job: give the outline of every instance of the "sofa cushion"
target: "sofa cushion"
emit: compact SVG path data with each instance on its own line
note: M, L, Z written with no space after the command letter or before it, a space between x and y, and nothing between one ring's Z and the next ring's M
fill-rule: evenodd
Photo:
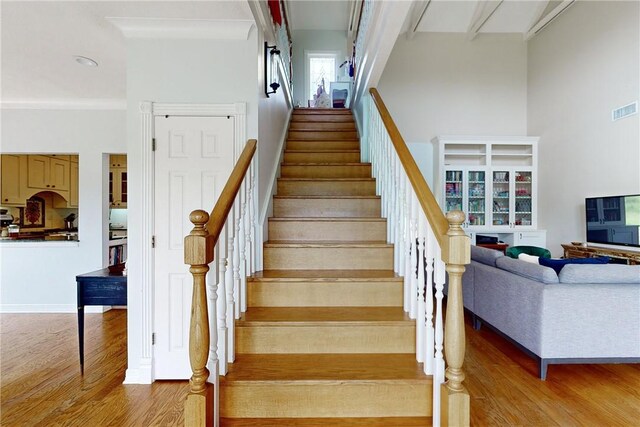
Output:
M517 258L520 260L531 263L535 264L539 264L539 256L530 255L525 253L520 253Z
M471 259L480 263L494 267L496 266L496 259L504 257L503 253L499 251L478 246L472 245L471 248Z
M611 283L615 284L620 283L640 283L640 265L623 265L617 264L595 265L589 265L569 264L562 269L559 275L559 281L562 283L568 283L572 284L585 283L600 284Z
M540 265L541 265L553 268L558 275L565 265L570 264L605 264L609 262L610 258L608 257L595 257L593 258L572 258L562 259L540 258L539 261Z
M501 269L542 283L559 283L558 277L554 270L548 267L547 267L526 262L508 257L502 257L496 260L496 266Z

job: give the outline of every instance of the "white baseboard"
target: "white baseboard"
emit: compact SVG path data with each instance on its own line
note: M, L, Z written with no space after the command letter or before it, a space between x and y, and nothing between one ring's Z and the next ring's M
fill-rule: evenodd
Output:
M73 314L77 313L77 306L73 304L0 304L0 313L73 313ZM85 313L102 313L111 310L112 306L85 306Z
M148 358L142 358L140 362L140 367L136 369L130 368L126 369L125 378L122 384L149 384L153 383L154 379L153 377L152 360Z

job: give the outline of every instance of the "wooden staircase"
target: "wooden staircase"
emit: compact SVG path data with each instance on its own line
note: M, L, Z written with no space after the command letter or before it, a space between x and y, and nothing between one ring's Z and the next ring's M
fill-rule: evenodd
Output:
M415 324L403 311L403 280L393 273L393 246L386 243L386 221L380 217L380 199L375 194L375 180L371 178L371 165L360 162L359 143L351 111L343 109L296 109L293 113L274 205L274 217L269 219L269 240L264 245L264 270L248 278L247 291L248 310L236 324L236 356L225 377L220 377L220 413L222 426L310 426L329 425L406 426L431 425L432 401L432 380L415 360Z

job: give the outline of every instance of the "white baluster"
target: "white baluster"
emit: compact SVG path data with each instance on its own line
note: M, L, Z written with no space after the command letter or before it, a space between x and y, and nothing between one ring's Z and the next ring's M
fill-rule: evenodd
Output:
M424 262L425 258L425 249L426 219L421 208L418 215L418 275L417 285L418 289L417 314L416 319L416 357L419 362L424 362L425 358L424 352L425 324L425 312L426 308L425 299L425 266Z
M234 240L233 257L234 287L234 310L235 318L239 319L241 314L240 297L241 280L240 277L240 245L241 237L240 233L241 229L241 216L239 196L237 196L233 205L235 226Z
M410 275L411 279L410 286L410 304L411 302L410 311L410 318L416 319L417 313L417 305L418 283L417 270L418 258L417 253L418 221L418 202L415 193L411 190L411 207L410 230L411 230L410 237L411 244Z
M228 343L226 305L226 262L227 250L226 227L222 228L216 247L217 252L213 262L218 264L217 314L219 361L219 365L220 375L226 375L227 371L227 351Z
M434 366L433 377L433 406L439 408L441 399L440 386L445 380L445 362L443 356L444 329L443 326L443 310L442 305L443 295L443 291L445 280L446 266L441 257L441 248L436 245L434 264L434 277L436 292L435 344ZM440 425L440 415L439 411L434 411L433 418L434 425Z
M239 194L241 205L241 213L239 237L240 263L240 268L239 272L240 276L240 286L239 290L240 306L241 313L246 312L246 278L247 274L246 253L246 236L247 230L246 225L247 211L246 180L243 180Z
M214 249L214 261L210 265L210 269L207 275L207 298L209 299L208 306L208 319L210 335L209 350L209 355L207 365L209 372L209 377L208 382L215 383L219 374L218 339L217 314L217 292L219 280L219 274L217 262L215 261L219 252L217 244Z
M410 313L411 313L412 302L411 285L411 276L413 271L411 266L412 258L411 217L412 207L412 203L411 199L412 189L408 182L405 188L405 216L404 220L405 224L405 230L404 253L405 265L403 274L404 280L404 311Z
M425 280L426 284L426 304L425 331L426 335L425 342L425 357L424 372L432 376L434 367L434 327L433 323L434 313L434 293L433 289L435 284L433 275L434 265L435 248L438 244L434 233L430 225L427 225L426 242L426 276Z
M226 223L225 228L227 236L227 251L225 277L226 287L226 312L228 329L227 350L227 362L232 363L235 359L235 309L234 290L235 286L233 266L234 258L234 234L235 230L234 223L234 209L232 208L229 213Z

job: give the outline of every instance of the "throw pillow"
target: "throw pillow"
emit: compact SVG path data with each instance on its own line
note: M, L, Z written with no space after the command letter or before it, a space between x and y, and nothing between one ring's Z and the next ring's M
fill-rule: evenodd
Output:
M521 253L518 255L518 259L527 262L535 264L539 264L539 256L530 255L525 253Z
M568 264L607 264L611 258L607 257L596 257L594 258L571 258L563 259L541 258L539 260L540 265L546 266L551 268L555 270L558 275L563 267Z

